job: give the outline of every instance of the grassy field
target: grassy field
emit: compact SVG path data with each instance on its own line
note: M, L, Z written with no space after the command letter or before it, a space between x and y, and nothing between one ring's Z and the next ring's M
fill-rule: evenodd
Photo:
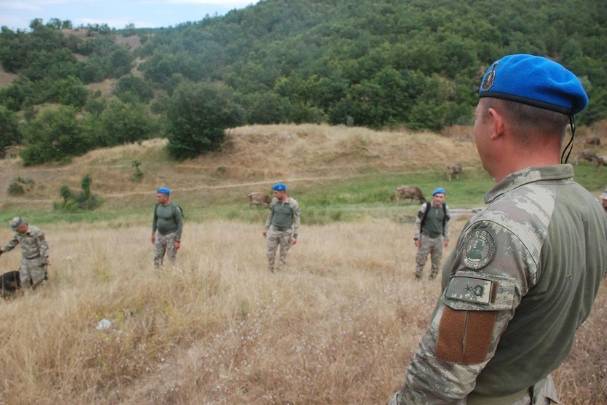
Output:
M397 203L390 200L397 185L418 185L428 198L435 187L440 184L448 189L448 204L454 208L467 208L482 207L484 194L493 186L493 181L482 169L472 167L458 180L447 182L442 171L430 170L418 172L388 173L370 173L331 179L318 178L290 183L292 196L298 200L302 208L302 223L307 224L323 224L335 222L349 222L372 218L385 218L400 222L412 221L419 204L408 201ZM33 222L41 224L67 222L108 222L118 226L125 224L144 224L150 221L150 215L154 202L154 193L152 188L150 192L133 195L104 197L104 203L98 210L71 212L51 209L47 204L43 206L29 205L25 197L22 202L5 203L0 215L0 222L6 222L14 215L25 215ZM260 223L265 220L266 210L249 206L245 195L252 189L262 191L267 190L273 181L269 180L253 186L247 185L220 186L203 190L176 190L173 196L184 208L187 220L199 223L214 220L225 220ZM588 189L597 194L607 185L607 168L598 168L585 164L575 166L576 180Z
M44 227L51 247L50 283L33 293L1 303L0 316L5 324L0 334L0 402L8 404L53 404L57 403L138 404L178 403L315 404L383 404L403 380L404 370L427 324L439 291L439 282L413 280L414 250L411 241L413 226L386 220L369 220L361 222L303 226L300 243L291 250L288 269L272 275L267 271L260 225L218 221L187 225L177 267L155 271L152 266L148 227L126 225L118 227L101 224L49 224ZM555 375L564 404L597 404L607 402L607 352L602 333L607 326L607 292L603 287L591 317L580 330L571 356ZM3 255L0 262L3 271L18 267L18 253ZM101 318L113 322L108 330L95 329ZM452 228L453 237L460 232L463 222L457 221ZM9 233L0 229L0 240L7 240Z

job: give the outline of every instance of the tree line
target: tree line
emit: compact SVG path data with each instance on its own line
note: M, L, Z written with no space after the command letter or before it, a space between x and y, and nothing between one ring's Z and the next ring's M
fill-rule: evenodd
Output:
M54 19L46 23L34 19L28 31L0 31L0 60L5 70L19 75L17 80L0 91L0 125L6 121L13 134L21 132L23 144L30 145L48 118L38 106L50 103L65 106L52 113L71 117L87 149L162 134L169 137L171 153L177 157L189 157L220 146L224 127L249 123L317 122L374 127L405 126L414 129L439 130L445 126L470 123L481 74L490 62L508 53L531 53L552 56L580 76L592 99L589 108L577 118L583 125L607 118L607 49L603 42L607 35L607 3L601 0L577 0L554 2L547 0L407 0L343 0L337 3L318 0L268 0L224 15L167 28L140 30L132 26L116 31L105 26L88 27L86 38L64 33L72 28L70 22ZM111 115L128 112L148 124L137 131L126 125L119 136L113 132ZM118 80L110 98L87 91L86 85L110 78ZM133 50L115 44L118 35L138 35L143 46ZM42 156L33 163L50 159Z

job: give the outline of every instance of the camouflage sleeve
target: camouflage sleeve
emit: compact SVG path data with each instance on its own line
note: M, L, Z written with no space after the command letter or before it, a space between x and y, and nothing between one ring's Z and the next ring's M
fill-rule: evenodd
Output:
M433 315L431 323L408 368L404 386L394 397L392 403L403 404L464 404L467 396L474 389L477 377L494 354L500 339L522 298L530 288L532 278L528 274L535 274L536 265L529 252L519 239L508 230L493 222L483 221L474 224L463 232L458 242L456 255L450 263L450 275Z
M159 205L155 205L154 208L153 215L152 232L154 234L156 233L157 227L157 218L158 220L157 213L157 206Z
M15 248L19 243L19 241L16 236L13 236L13 237L1 250L2 253L7 252Z
M176 225L177 225L176 238L177 241L180 241L181 239L183 228L183 220L181 212L181 209L176 205L174 205L174 217Z
M296 240L297 238L301 220L300 217L300 209L299 205L297 201L293 199L291 199L291 206L293 210L294 221L293 224L293 236Z
M446 240L449 240L449 225L451 217L451 213L449 209L448 205L445 205L447 218L446 217L445 225L443 231L443 235Z
M426 209L426 203L423 203L419 209L416 216L415 227L415 232L414 239L417 240L420 238L421 228L421 222Z
M40 255L45 263L48 262L49 252L49 247L44 234L43 232L38 230L35 235L38 242L39 250Z
M270 227L272 219L273 213L273 207L275 203L275 199L274 198L271 202L271 203L268 214L265 224L265 230L267 231Z

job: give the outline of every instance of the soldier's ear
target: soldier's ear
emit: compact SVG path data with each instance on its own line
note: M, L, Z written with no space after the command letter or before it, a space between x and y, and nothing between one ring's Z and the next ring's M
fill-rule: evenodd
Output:
M490 137L493 140L500 138L504 135L505 127L505 122L504 117L499 111L494 108L490 107L487 112L489 116L491 132Z

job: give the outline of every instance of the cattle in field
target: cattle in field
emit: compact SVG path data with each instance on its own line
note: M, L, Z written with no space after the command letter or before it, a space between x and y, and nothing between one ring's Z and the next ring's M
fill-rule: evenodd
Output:
M271 197L267 194L260 192L251 192L247 194L247 197L249 201L249 206L265 206L265 207L269 206L269 205L271 201Z
M398 202L402 200L409 200L414 201L416 200L423 204L426 200L421 189L417 186L413 186L401 185L403 186L398 186L395 190L394 194L392 196L392 200Z
M578 162L581 158L581 160L585 160L591 163L593 163L598 167L603 166L607 166L607 157L601 156L599 156L595 153L589 150L583 150L578 156Z
M448 181L452 181L452 179L459 179L459 176L463 173L463 169L462 164L458 162L447 166L446 170Z

